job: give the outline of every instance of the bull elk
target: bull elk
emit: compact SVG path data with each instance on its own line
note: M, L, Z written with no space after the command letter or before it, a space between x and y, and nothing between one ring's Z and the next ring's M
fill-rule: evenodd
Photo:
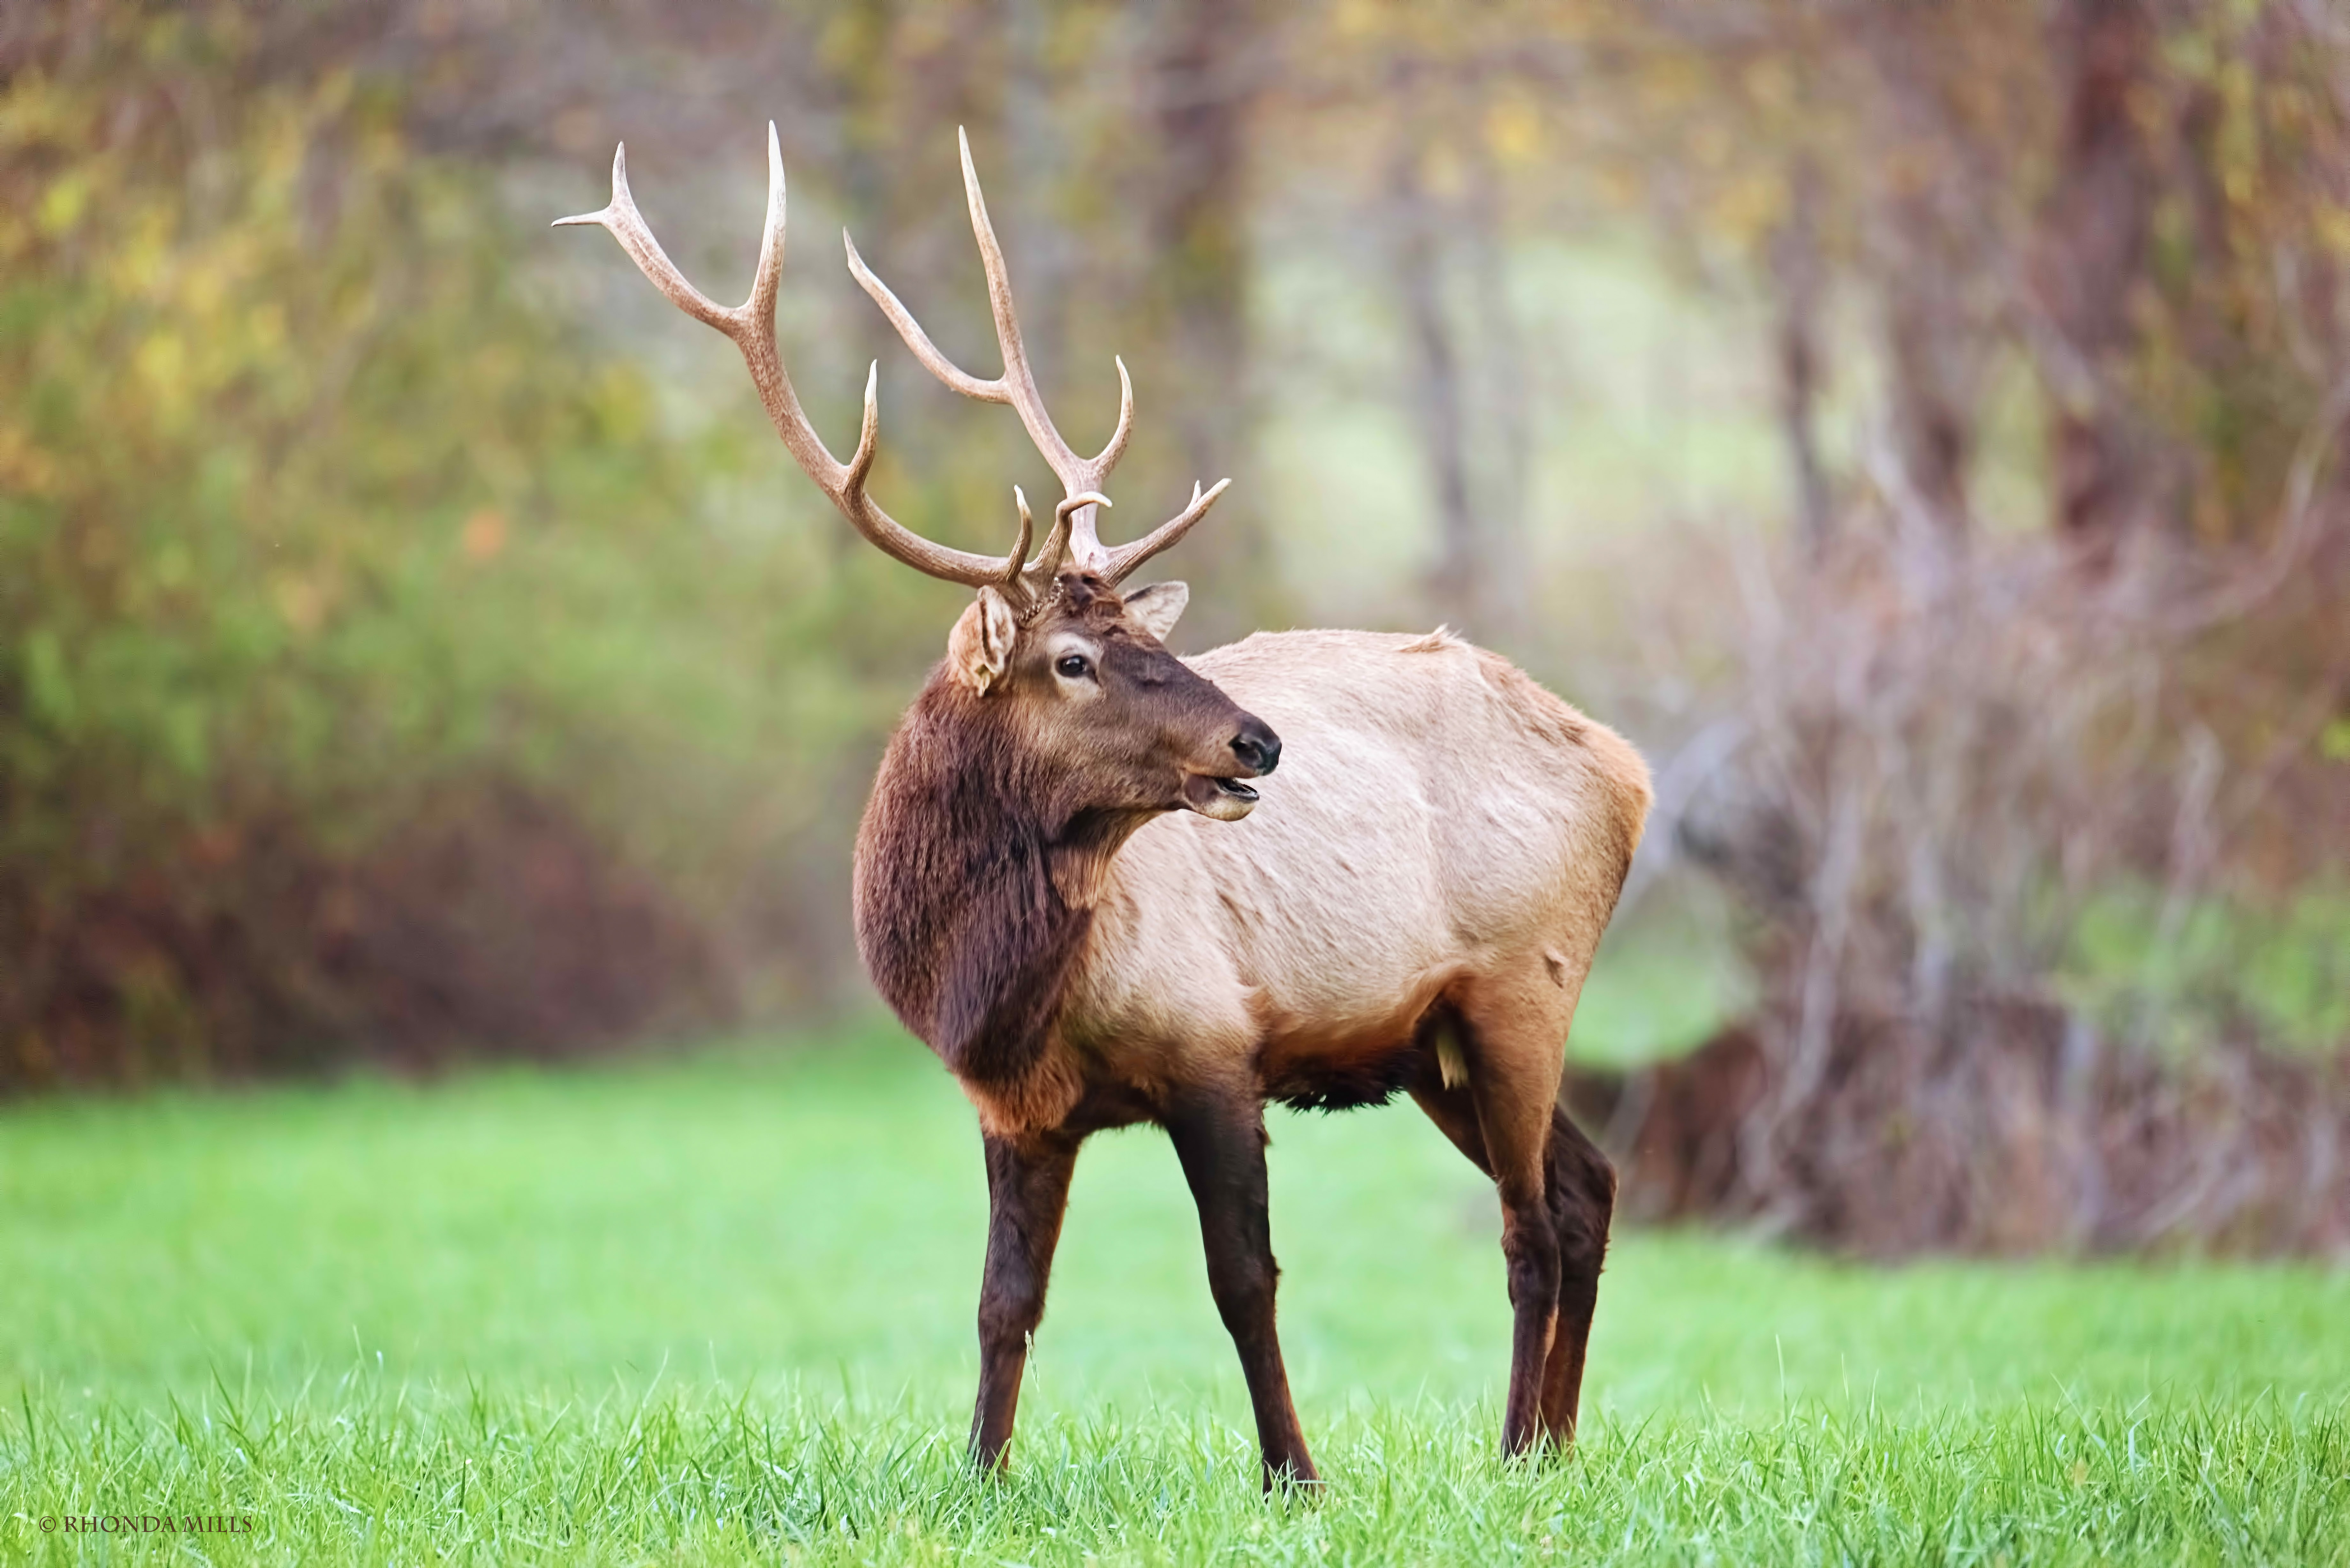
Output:
M978 1324L983 1363L970 1447L983 1468L1003 1463L1080 1144L1091 1132L1149 1121L1166 1129L1198 1207L1211 1294L1246 1373L1267 1484L1315 1482L1278 1347L1267 1205L1265 1103L1336 1110L1409 1096L1498 1189L1513 1331L1502 1443L1508 1453L1570 1441L1616 1187L1610 1164L1557 1106L1565 1043L1579 992L1643 828L1650 785L1638 753L1500 658L1455 638L1327 630L1264 634L1185 661L1163 646L1189 595L1180 582L1123 589L1136 569L1182 538L1225 490L1220 482L1139 541L1109 548L1097 537L1102 487L1133 429L1133 390L1121 360L1118 421L1100 453L1081 458L1056 431L1024 352L1005 266L964 140L962 168L1003 367L984 379L952 364L844 236L848 268L925 368L966 397L1011 405L1066 491L1037 553L1024 496L1014 550L999 558L942 546L901 527L866 491L879 433L873 370L854 454L840 462L810 427L780 357L773 320L786 232L785 173L772 123L765 231L749 299L730 309L702 295L665 255L633 202L619 151L608 206L560 223L604 226L669 299L736 344L783 444L860 535L906 566L976 591L886 752L856 844L854 904L858 947L879 992L953 1074L978 1112L992 1207Z

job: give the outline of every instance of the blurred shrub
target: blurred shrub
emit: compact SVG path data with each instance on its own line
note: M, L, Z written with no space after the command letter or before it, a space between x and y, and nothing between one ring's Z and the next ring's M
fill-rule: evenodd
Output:
M742 244L756 231L756 124L774 114L793 158L799 234L840 214L949 342L984 342L986 316L955 182L951 127L971 120L1023 269L1031 342L1079 437L1108 433L1112 348L1132 361L1149 407L1119 490L1179 504L1198 462L1231 455L1246 410L1230 395L1243 306L1237 110L1192 88L1255 35L1180 10L1107 29L1074 12L1049 39L972 5L903 16L722 0L613 5L107 0L11 13L0 26L0 1088L64 1076L260 1067L418 1049L420 1018L475 1049L603 1040L694 1009L823 1005L862 991L847 932L847 843L881 735L951 620L955 594L858 546L771 441L731 355L653 297L614 250L543 226L588 194L623 129L673 203L690 208L721 131L745 153ZM930 535L998 548L1010 531L1009 482L1036 471L1015 421L965 405L890 355L880 487L899 516ZM840 430L886 326L836 271L829 299L811 276L829 246L797 246L782 327L818 424ZM1258 601L1240 501L1219 514L1227 544L1192 557L1195 580L1232 589L1193 618L1245 623ZM441 914L387 846L462 845L471 878ZM593 952L634 976L607 995L583 981L552 1012L531 1001ZM577 899L497 904L553 856ZM685 221L666 231L693 273L727 291ZM1169 116L1214 158L1160 158ZM658 387L625 355L640 329L663 362ZM405 936L343 941L317 923L353 899L348 930ZM998 108L1014 116L1011 154L988 146ZM724 364L708 392L672 364ZM491 908L531 928L491 940Z
M2161 888L2144 884L2118 886L2087 901L2074 922L2071 945L2054 977L2057 993L2074 1009L2108 1035L2140 1037L2167 1058L2181 1059L2212 1040L2249 1034L2285 1052L2310 1055L2350 1044L2350 897L2320 865L2317 884L2263 901L2210 895L2177 901Z
M12 1085L103 1082L137 1085L162 1080L321 1071L358 1057L417 1068L482 1052L550 1056L619 1044L724 1007L726 981L706 931L658 883L620 863L608 841L544 794L493 779L432 788L401 824L350 853L324 848L314 826L290 815L213 828L126 878L45 909L36 938L37 987L17 992Z
M1849 545L1819 566L1750 573L1736 707L1720 719L1714 766L1678 821L1679 847L1738 894L1762 993L1754 1021L1694 1057L1601 1098L1636 1173L1634 1210L1729 1213L1864 1252L2138 1246L2173 1239L2264 1251L2350 1249L2350 1015L2342 1009L2346 936L2337 869L2350 860L2350 774L2324 742L2337 692L2302 673L2350 662L2339 607L2350 587L2350 495L2336 483L2312 503L2326 520L2247 560L2151 549L2117 575L2085 578L2079 558L2038 541L2005 541L1955 554L1929 537Z
M740 908L739 855L754 785L824 789L791 771L875 722L821 667L794 694L801 722L779 742L760 670L825 623L764 571L728 570L691 526L702 479L729 458L660 430L639 375L585 355L531 300L486 171L421 152L404 124L398 78L356 70L327 47L291 51L265 12L215 5L38 16L0 92L0 1085L168 1062L253 1066L412 1036L425 1018L454 1040L551 1048L566 1036L546 992L570 975L571 1033L588 1039L638 1028L679 996L722 1002L707 925ZM695 819L693 842L667 838L650 800ZM554 863L579 897L529 892ZM483 928L493 909L519 923L502 940ZM418 969L435 945L450 950L445 974ZM385 846L435 846L412 867ZM333 18L283 8L313 29Z

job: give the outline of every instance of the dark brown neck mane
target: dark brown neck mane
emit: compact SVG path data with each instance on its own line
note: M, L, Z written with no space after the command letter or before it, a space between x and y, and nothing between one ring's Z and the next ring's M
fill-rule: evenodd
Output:
M962 1078L986 1085L1009 1083L1035 1064L1092 924L1091 898L1111 857L1148 815L1074 810L1064 801L1073 781L1044 774L1018 745L1005 699L980 698L942 673L934 674L905 718L886 753L860 829L857 848L856 926L866 966L898 1016Z

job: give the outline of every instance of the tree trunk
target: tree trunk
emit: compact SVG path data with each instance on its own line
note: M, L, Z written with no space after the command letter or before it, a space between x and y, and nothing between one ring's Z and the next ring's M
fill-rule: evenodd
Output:
M1815 415L1825 369L1819 321L1823 275L1818 231L1819 171L1813 159L1804 155L1791 171L1790 213L1772 246L1771 265L1777 294L1776 355L1778 418L1793 478L1798 525L1806 550L1816 556L1831 544L1834 521L1830 493L1817 440Z
M2108 557L2124 532L2148 511L2125 403L2116 384L2136 343L2130 304L2147 266L2153 178L2151 155L2131 101L2147 77L2156 38L2145 0L2057 0L2052 39L2067 99L2056 182L2043 214L2036 277L2042 307L2077 373L2063 378L2050 434L2056 524L2095 557Z
M1872 219L1867 235L1879 299L1887 371L1891 446L1904 492L1894 499L1897 517L1916 520L1936 542L1961 543L1972 524L1968 481L1975 447L1985 342L1991 326L1980 281L1992 271L1993 238L1985 229L1984 203L1948 100L1952 89L1944 54L1953 47L1947 7L1879 7L1866 35L1869 55L1883 83L1869 126L1877 144Z
M1209 581L1213 591L1193 597L1198 631L1213 637L1254 625L1270 604L1262 545L1264 499L1248 483L1253 423L1249 393L1246 289L1249 264L1245 192L1248 119L1263 65L1264 23L1258 0L1161 0L1149 12L1148 77L1155 144L1141 191L1161 328L1148 371L1159 389L1137 392L1158 418L1171 422L1186 472L1205 484L1230 474L1238 482L1215 517L1186 541L1192 576Z
M1939 537L1957 542L1969 532L1968 471L1973 455L1980 356L1960 296L1962 286L1945 231L1928 199L1897 201L1890 214L1898 233L1892 248L1896 262L1887 269L1884 304L1894 448L1915 502Z
M1478 634L1485 600L1478 518L1472 506L1461 359L1442 298L1439 217L1420 175L1421 139L1407 129L1391 160L1388 188L1395 283L1405 325L1407 348L1406 401L1425 459L1437 516L1439 546L1428 588L1440 614Z

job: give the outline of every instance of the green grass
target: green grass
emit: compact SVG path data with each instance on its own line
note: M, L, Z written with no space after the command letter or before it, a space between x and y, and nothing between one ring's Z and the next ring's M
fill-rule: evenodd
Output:
M1276 1121L1273 1198L1292 1380L1330 1489L1310 1504L1260 1499L1243 1388L1205 1289L1192 1217L1164 1140L1143 1131L1105 1137L1087 1150L1007 1481L981 1482L961 1469L984 1207L974 1129L954 1088L916 1046L878 1035L827 1050L749 1049L562 1075L499 1071L445 1082L16 1106L0 1123L0 1560L918 1562L969 1555L984 1562L1955 1561L2350 1562L2350 1277L2302 1267L1939 1264L1878 1272L1715 1238L1636 1233L1619 1241L1601 1299L1581 1451L1568 1463L1508 1466L1492 1458L1508 1323L1490 1195L1412 1110ZM90 1537L39 1529L45 1516L243 1515L250 1535Z

